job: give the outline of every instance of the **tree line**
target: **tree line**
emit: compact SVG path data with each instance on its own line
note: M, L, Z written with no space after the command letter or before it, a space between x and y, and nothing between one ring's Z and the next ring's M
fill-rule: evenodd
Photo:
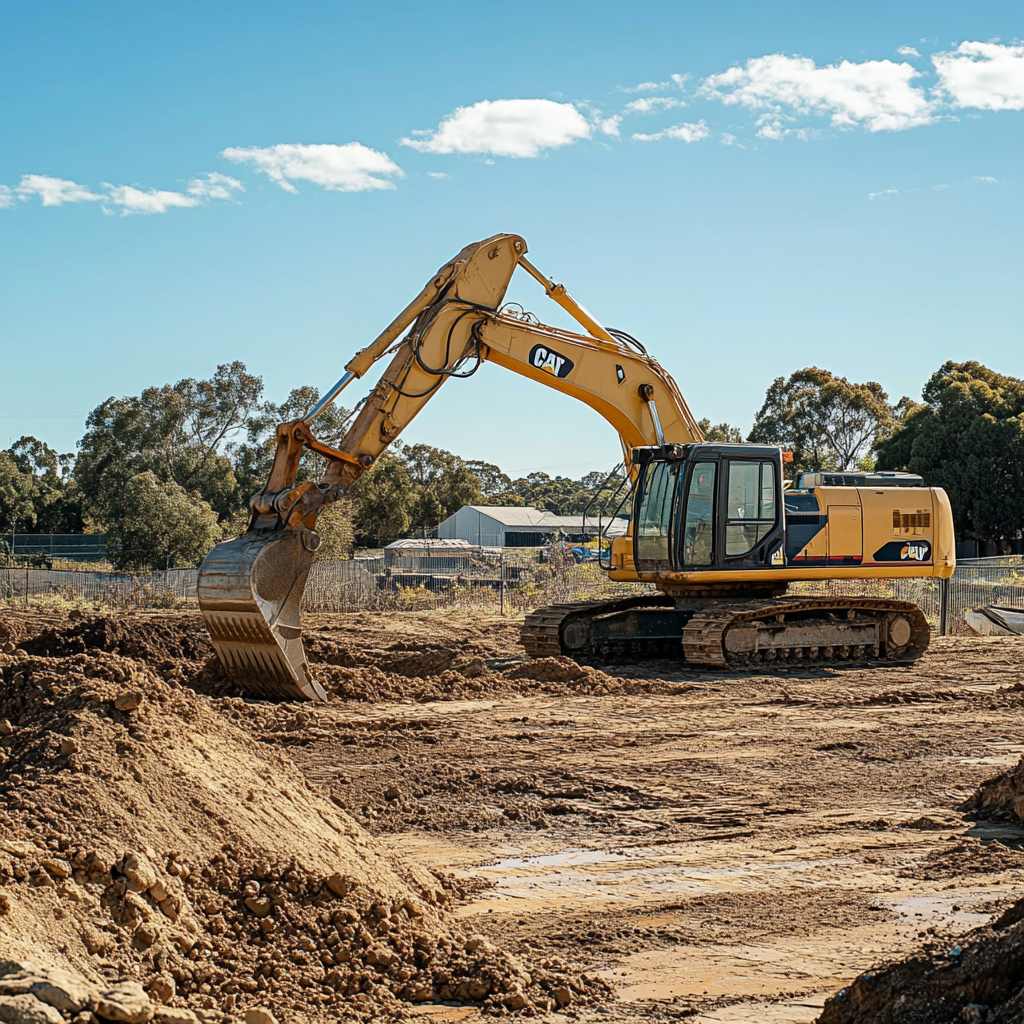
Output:
M25 436L0 454L0 532L107 533L109 557L117 567L138 568L196 564L215 542L245 530L249 497L263 486L273 459L276 424L302 416L320 397L312 387L295 388L281 404L266 399L263 381L238 361L219 366L211 377L148 388L135 396L107 398L90 413L75 453L59 453L37 438ZM927 380L920 401L904 398L893 403L878 382L856 383L811 366L771 382L746 441L781 445L793 451L793 470L868 468L909 470L949 492L960 536L1006 544L1024 533L1024 382L973 362L946 362ZM326 553L335 558L355 546L379 547L399 537L424 535L464 504L529 505L559 514L581 513L602 484L609 494L621 480L595 470L577 479L537 472L514 478L495 465L428 445L395 443L356 484L349 498L328 509L318 522ZM317 420L317 433L328 445L341 443L349 412L333 407ZM737 426L703 420L701 426L709 440L737 443L745 439ZM307 453L300 478L317 478L324 470L322 458Z

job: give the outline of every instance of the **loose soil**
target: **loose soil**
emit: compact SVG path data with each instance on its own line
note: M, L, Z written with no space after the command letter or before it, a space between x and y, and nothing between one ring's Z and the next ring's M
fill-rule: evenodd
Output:
M978 787L1016 765L1024 753L1024 639L940 638L917 665L852 669L792 669L770 674L685 671L672 662L582 667L563 659L525 659L514 620L453 613L309 616L306 649L331 698L327 705L277 705L246 700L218 672L197 615L166 613L68 621L7 612L0 625L0 958L48 958L98 981L134 977L179 1006L229 1020L257 1001L275 1010L279 1021L418 1014L449 1021L496 1012L559 1012L586 1021L804 1022L822 1016L823 1022L1020 1020L1019 910L999 918L1024 892L1024 835L1019 808L1024 772ZM891 1016L898 999L920 1015Z

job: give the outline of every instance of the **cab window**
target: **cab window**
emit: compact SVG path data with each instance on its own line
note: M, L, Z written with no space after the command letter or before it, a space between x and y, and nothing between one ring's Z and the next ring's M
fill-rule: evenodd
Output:
M712 462L698 462L693 467L690 477L683 530L683 565L688 566L705 566L712 564L713 544L714 502L717 465Z
M725 553L728 558L747 554L772 530L776 519L776 485L774 464L769 461L731 461L728 470L727 501L725 536Z
M669 541L672 518L673 502L680 464L676 462L657 462L648 464L645 470L644 489L639 510L636 531L636 560L640 568L663 568L668 566L670 558Z

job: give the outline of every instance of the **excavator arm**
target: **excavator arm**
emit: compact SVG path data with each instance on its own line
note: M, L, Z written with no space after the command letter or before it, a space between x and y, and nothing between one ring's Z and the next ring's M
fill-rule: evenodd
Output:
M619 434L626 472L633 475L632 448L643 445L700 442L704 437L671 376L631 336L606 328L526 258L526 242L518 235L500 234L468 246L442 268L378 337L347 362L344 375L303 419L278 426L276 454L266 487L251 500L252 515L247 533L212 550L200 568L199 603L222 665L251 691L277 697L321 699L325 696L309 671L301 641L300 606L306 580L319 539L313 531L320 508L344 495L449 379L470 377L483 361L489 361L580 400L602 415ZM515 267L526 269L587 333L577 333L541 324L528 315L501 310ZM350 384L390 354L391 359L375 387L359 406L338 449L317 440L311 427L318 415ZM322 481L296 483L302 454L308 449L327 457L328 467Z

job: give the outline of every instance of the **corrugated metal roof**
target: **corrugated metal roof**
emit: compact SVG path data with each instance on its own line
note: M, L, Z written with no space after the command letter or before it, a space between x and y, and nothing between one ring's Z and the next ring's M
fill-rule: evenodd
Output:
M528 506L464 506L491 518L507 527L531 527L541 532L553 531L559 529L577 532L583 532L583 516L579 514L575 515L560 515ZM587 521L588 531L597 531L597 516L588 516ZM626 520L622 519L621 531L624 532ZM608 518L604 517L602 525L607 526ZM615 535L616 529L609 530L611 535Z
M454 549L463 550L472 549L476 546L467 540L459 539L448 539L428 538L424 539L404 538L395 541L387 545L385 550L406 549L435 549L449 550Z
M489 517L506 526L531 526L538 525L547 513L532 507L524 506L464 506Z

